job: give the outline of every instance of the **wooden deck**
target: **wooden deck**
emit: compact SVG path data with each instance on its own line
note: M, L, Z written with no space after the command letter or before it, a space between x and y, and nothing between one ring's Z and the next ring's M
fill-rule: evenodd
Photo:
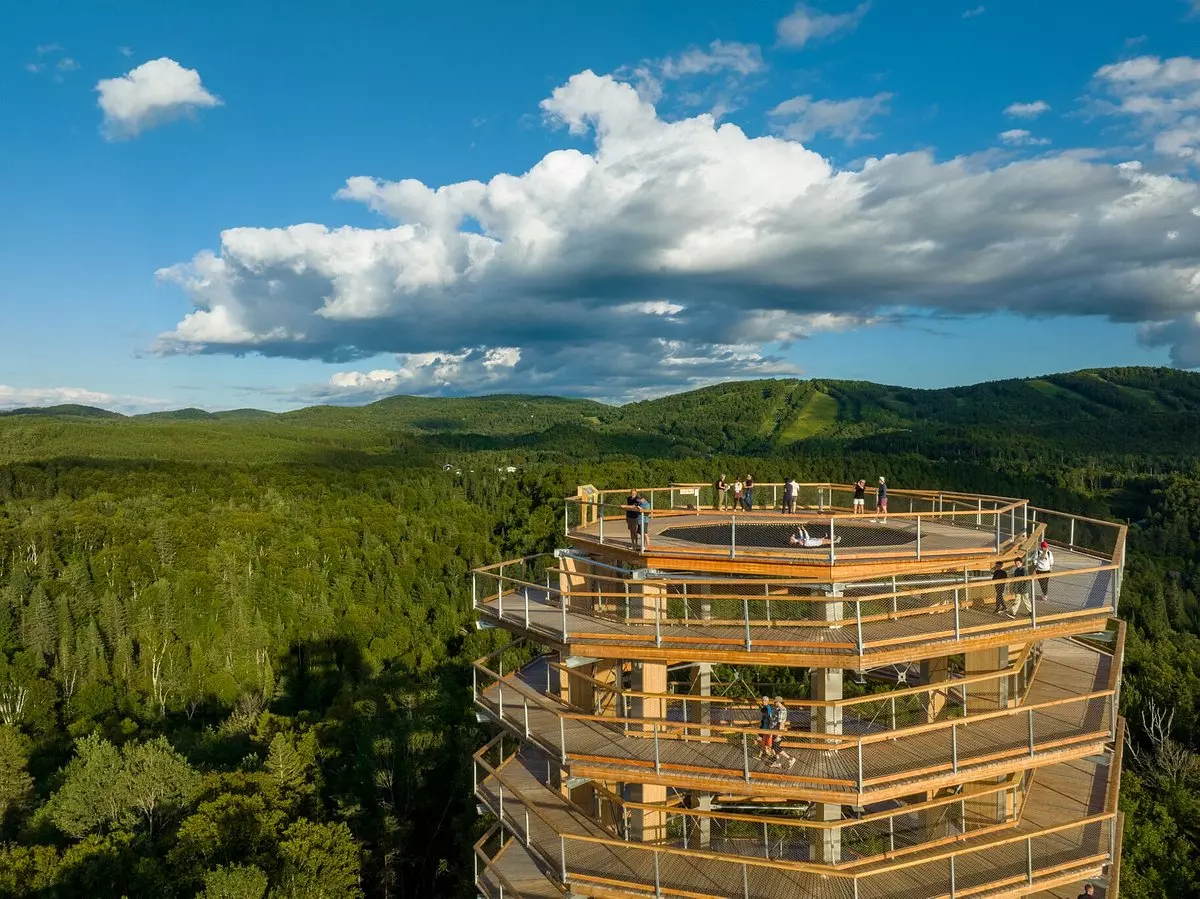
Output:
M1113 609L1115 571L1082 554L1062 552L1046 597L1036 596L1037 624L1030 617L1012 618L994 613L992 586L988 580L975 580L955 606L953 589L929 590L928 606L854 622L854 597L842 599L846 623L830 625L820 621L800 621L786 614L788 599L773 599L780 619L768 625L758 617L746 624L707 624L701 620L668 619L657 622L623 622L619 614L590 614L581 610L596 607L590 600L567 597L564 616L561 595L535 586L507 587L505 594L486 596L476 602L476 610L485 621L560 649L567 655L598 658L726 662L734 664L775 664L820 667L838 666L857 669L939 656L955 652L1100 631ZM816 607L816 602L793 600L791 606Z
M663 895L701 897L758 897L804 896L873 899L920 899L948 896L951 858L957 895L1023 895L1056 885L1063 880L1098 875L1108 856L1110 819L1101 820L1115 808L1119 761L1112 756L1068 762L1043 769L1034 777L1019 821L1009 828L848 870L652 845L621 842L546 782L545 769L530 753L524 753L479 782L478 796L495 816L500 814L502 787L504 824L517 838L504 855L527 842L521 863L526 873L536 868L535 855L545 872L527 895L554 896L556 873L565 870L572 895L631 896L654 894L656 880Z
M717 513L705 511L656 513L647 526L644 546L631 540L623 517L609 517L569 530L568 537L578 548L592 554L656 569L781 574L803 579L828 580L834 571L840 580L854 580L883 571L935 571L967 561L988 567L995 558L1011 559L1018 552L1026 526L1035 527L1021 518L1003 515L998 540L993 512L953 516L928 513L920 515L896 514L880 517L839 515L832 518L833 535L840 540L834 548L792 548L787 539L801 522L816 536L829 537L831 514L805 509L797 514L762 512Z
M564 759L569 775L601 781L642 782L721 793L760 793L816 801L844 801L859 805L988 776L998 776L1097 753L1111 740L1114 723L1111 697L1117 686L1120 660L1071 640L1048 641L1030 687L1020 706L911 728L840 739L791 731L783 743L798 760L786 773L754 759L756 735L737 728L715 728L704 738L701 723L682 733L676 724L659 739L651 739L646 723L581 714L543 691L547 678L544 657L480 691L475 702L480 711L555 758ZM816 748L829 739L840 740L835 749Z

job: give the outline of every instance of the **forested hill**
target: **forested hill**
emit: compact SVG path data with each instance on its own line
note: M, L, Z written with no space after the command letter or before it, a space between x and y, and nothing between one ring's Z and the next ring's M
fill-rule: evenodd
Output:
M472 627L470 568L553 549L561 543L562 499L583 482L611 487L713 478L723 469L770 480L840 480L887 471L895 484L1027 497L1064 510L1133 520L1120 611L1129 624L1121 702L1138 755L1126 753L1123 897L1194 896L1200 873L1200 477L1200 376L1165 370L1122 368L927 392L855 382L782 380L733 383L618 408L581 400L518 396L447 399L392 398L362 408L316 407L291 413L182 411L129 418L78 406L0 415L0 899L94 896L267 899L472 897L472 843L483 833L471 794L471 753L490 737L470 712L471 661L497 648L502 634ZM1142 727L1156 709L1171 715L1169 740Z
M733 382L619 407L582 399L513 395L459 398L391 397L362 407L318 406L281 414L245 409L214 413L191 409L129 417L88 407L64 406L0 413L0 460L103 455L131 458L206 458L228 440L242 444L245 461L310 461L340 452L368 456L418 448L434 453L488 450L679 456L716 453L753 454L786 450L812 438L863 441L880 452L901 451L915 445L953 457L962 441L985 446L1020 429L1031 452L1049 446L1105 455L1181 456L1190 453L1200 436L1200 374L1157 368L1111 368L935 390L921 390L854 381L781 379Z

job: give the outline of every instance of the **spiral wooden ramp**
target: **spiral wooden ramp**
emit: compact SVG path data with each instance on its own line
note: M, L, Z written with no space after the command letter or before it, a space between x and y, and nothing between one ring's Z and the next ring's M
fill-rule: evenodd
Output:
M1038 896L1075 898L1089 882L1099 897L1118 893L1121 820L1117 807L1124 723L1117 713L1125 627L1116 617L1124 555L1125 527L1033 507L1024 500L926 491L891 491L891 513L853 514L850 486L803 484L785 513L782 485L757 485L753 509L730 511L710 486L682 485L638 491L653 507L640 511L626 503L630 491L581 490L567 502L563 527L570 549L477 569L472 582L479 625L509 631L511 642L474 665L474 700L479 717L498 725L498 734L475 755L476 798L491 827L476 846L476 880L481 897L685 897L691 899L798 897L853 899ZM757 695L784 696L786 730L761 730ZM1049 575L1027 565L1044 540L1056 555ZM799 523L817 546L794 546L787 539ZM778 756L763 753L763 737L777 738ZM1033 573L1012 577L1020 561ZM1009 577L993 580L997 562Z

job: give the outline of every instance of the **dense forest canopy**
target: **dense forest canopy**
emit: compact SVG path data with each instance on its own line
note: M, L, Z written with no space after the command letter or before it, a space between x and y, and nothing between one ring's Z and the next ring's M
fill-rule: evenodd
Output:
M285 414L185 412L126 418L75 407L0 415L0 896L472 896L470 848L477 831L468 757L486 738L470 711L469 664L503 638L472 627L467 571L480 564L551 549L560 541L562 499L583 482L609 487L712 479L718 473L752 473L760 480L847 480L884 473L892 484L1027 496L1039 504L1133 522L1121 613L1130 621L1122 704L1139 752L1124 776L1124 896L1193 896L1200 872L1200 626L1200 376L1154 369L1112 369L927 392L853 382L777 380L728 384L620 408L585 401L507 396L460 400L398 397L358 409L318 408ZM1156 711L1173 715L1168 739L1153 741L1143 726Z

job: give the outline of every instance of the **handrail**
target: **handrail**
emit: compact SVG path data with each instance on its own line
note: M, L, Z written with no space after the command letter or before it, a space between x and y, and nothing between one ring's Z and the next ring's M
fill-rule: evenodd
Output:
M893 810L834 822L819 822L800 819L687 809L681 807L624 801L601 786L594 786L608 801L626 810L632 809L670 816L705 818L711 821L734 821L768 827L792 828L798 831L848 830L910 815L914 812L963 804L965 797L958 795L942 797ZM1015 808L1004 820L950 836L850 859L834 864L795 862L806 870L823 873L842 871L887 859L893 859L939 846L976 838L1010 827L1020 816ZM505 776L505 769L517 759L515 753L494 767L476 753L473 760L513 799L529 810L555 833L560 831L541 810L543 803L529 795ZM1000 783L972 794L971 800L1013 790L1019 793L1015 800L1021 806L1026 801L1025 794L1018 789L1023 785L1028 788L1030 778L1009 776ZM590 839L612 839L616 845L626 846L632 843L598 821L594 822L613 836L609 838L588 837ZM724 860L741 860L744 855L700 850ZM569 797L559 797L564 804L583 812ZM489 809L496 813L485 793L482 798ZM681 851L690 855L699 853L686 847Z
M953 678L938 682L837 700L817 700L809 698L788 698L789 707L796 706L810 708L838 708L902 698L922 693L950 692L954 689L991 680L1002 680L1019 674L1031 652L1032 644L1025 644L1017 660L1004 668L993 671ZM732 697L685 693L657 693L620 689L609 683L595 679L577 670L552 662L548 662L550 667L572 677L587 681L597 688L621 696L658 701L694 702L717 705L747 706L748 700ZM477 661L484 662L489 656Z
M579 574L575 576L621 587L607 595L601 590L581 590L548 583L544 585L513 577L496 576L496 588L481 599L473 587L476 611L503 622L521 622L522 616L513 612L511 598L508 615L504 608L507 589L524 591L525 627L534 627L530 609L555 608L562 612L554 617L552 637L566 641L639 643L653 641L654 645L717 644L751 650L752 646L864 653L930 639L954 639L1014 629L1016 618L968 624L959 620L959 609L979 609L993 589L1002 590L1005 599L1029 600L1029 622L1033 630L1077 618L1114 613L1122 564L1108 562L1084 568L1034 573L997 582L983 576L972 580L968 569L960 586L915 587L860 596L786 595L770 592L771 581L725 581L731 586L765 589L763 593L682 594L670 591L687 585L669 578L627 580ZM953 628L948 619L937 633L925 628L914 632L880 636L866 633L863 626L954 610ZM1082 607L1045 606L1047 585L1064 581L1072 584L1084 578ZM772 637L771 628L825 630L842 627L843 639L827 639L816 643ZM687 616L690 603L736 603L741 614L736 618ZM836 604L843 614L837 619L794 617L797 602L819 607ZM581 629L581 620L595 619L622 624L621 630ZM671 605L683 601L684 617L666 617ZM628 613L621 615L616 605L630 588ZM901 609L898 604L915 596L922 604ZM602 614L593 601L606 601L614 608ZM887 602L890 609L873 611L868 604ZM649 603L659 614L647 616L640 611ZM544 617L535 629L544 631L549 624ZM663 626L675 627L674 633L663 635ZM750 615L752 606L766 615ZM573 573L560 572L560 582ZM1108 583L1098 578L1112 572ZM723 582L708 579L709 587Z
M828 751L856 750L880 742L894 742L909 736L968 727L979 722L1030 715L1036 712L1115 696L1119 687L1121 657L1115 653L1124 649L1124 628L1121 624L1114 649L1107 687L1074 696L1033 703L1025 703L1007 708L968 713L961 717L860 735L810 733L812 740L796 740L794 731L782 732L777 729L695 722L681 722L645 716L606 716L570 711L565 704L515 680L516 674L501 675L478 662L472 664L473 669L498 682L507 682L522 696L562 719L585 721L621 726L628 738L663 739L713 743L712 734L731 736L766 735L780 736L784 748L809 749ZM861 778L857 781L837 781L852 784L868 784L870 780ZM688 730L705 730L703 735L689 736ZM1023 698L1027 699L1033 681L1032 677ZM558 750L570 756L569 749L564 745ZM629 764L638 764L638 760L628 759ZM673 736L681 730L682 736Z
M1113 820L1117 813L1105 812L1074 821L1026 832L1021 835L990 841L983 847L962 847L931 855L925 858L909 860L868 872L855 873L824 865L780 859L762 859L749 856L726 856L712 851L685 849L648 843L633 843L610 838L579 834L562 835L565 840L589 843L696 858L707 858L723 861L732 859L741 864L825 875L832 877L859 880L892 873L902 869L935 862L1055 834Z

